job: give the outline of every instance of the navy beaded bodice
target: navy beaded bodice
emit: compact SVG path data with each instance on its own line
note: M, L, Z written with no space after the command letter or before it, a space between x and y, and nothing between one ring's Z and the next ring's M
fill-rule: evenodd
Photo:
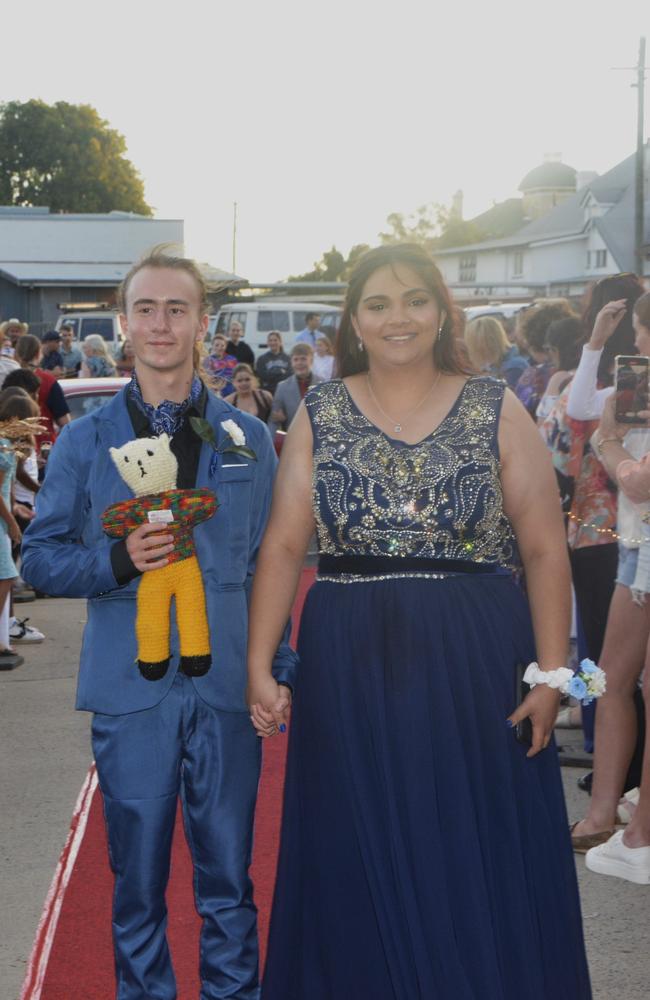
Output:
M382 555L453 559L511 566L517 562L515 537L503 509L497 442L498 421L505 388L504 383L487 376L470 378L440 426L418 444L410 445L387 436L358 410L342 380L335 380L311 387L305 399L314 435L313 502L320 553L332 555Z

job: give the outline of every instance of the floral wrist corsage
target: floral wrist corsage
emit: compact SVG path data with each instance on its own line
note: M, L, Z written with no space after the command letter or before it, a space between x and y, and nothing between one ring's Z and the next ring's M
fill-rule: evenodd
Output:
M601 696L606 690L606 674L591 659L583 659L577 671L573 671L568 668L561 668L550 671L542 671L536 662L529 664L522 679L532 687L543 683L575 698L584 705L588 705L595 699Z

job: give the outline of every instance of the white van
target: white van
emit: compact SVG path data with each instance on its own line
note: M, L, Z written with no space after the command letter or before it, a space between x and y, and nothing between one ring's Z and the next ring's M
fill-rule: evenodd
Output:
M272 299L246 303L231 303L223 305L215 315L211 316L208 331L209 341L216 332L227 334L231 322L238 321L244 329L244 340L251 346L256 358L267 350L267 335L272 330L280 332L283 340L284 349L288 353L294 342L297 334L305 328L306 323L305 318L307 313L312 312L319 313L321 317L320 329L334 339L340 320L342 310L338 307L317 302L289 301L278 299Z
M64 312L58 316L55 329L59 332L61 325L68 325L73 327L76 341L81 342L92 334L99 334L107 343L109 353L114 354L118 349L124 339L122 333L117 312L110 310L99 310L95 311Z

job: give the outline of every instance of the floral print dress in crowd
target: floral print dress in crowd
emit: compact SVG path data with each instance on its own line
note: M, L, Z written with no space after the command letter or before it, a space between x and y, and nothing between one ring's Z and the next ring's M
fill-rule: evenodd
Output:
M590 438L599 425L599 420L587 421L575 420L568 416L567 407L570 384L560 394L551 411L541 425L540 430L550 452L560 487L564 511L567 516L567 537L570 548L575 549L596 545L611 544L615 539L617 508L617 490L591 447Z

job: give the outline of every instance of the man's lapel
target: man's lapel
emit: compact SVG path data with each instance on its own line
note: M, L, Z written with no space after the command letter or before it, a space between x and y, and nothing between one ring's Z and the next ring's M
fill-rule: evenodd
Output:
M213 487L218 480L223 458L222 454L217 454L211 443L204 442L201 449L196 481L197 487ZM224 445L227 435L221 426L221 422L227 420L230 416L230 407L212 392L208 392L205 413L205 418L213 428L217 447ZM209 473L212 467L212 474Z

